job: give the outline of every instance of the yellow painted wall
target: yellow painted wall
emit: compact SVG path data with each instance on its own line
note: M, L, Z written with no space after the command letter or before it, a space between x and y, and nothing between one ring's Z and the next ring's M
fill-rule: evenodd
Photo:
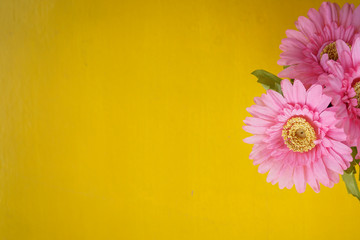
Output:
M319 8L321 1L267 0L219 1L140 1L2 0L0 4L0 240L26 240L139 239L143 240L204 239L354 239L358 237L360 203L346 192L342 181L332 189L322 188L320 194L316 194L308 187L304 194L299 194L294 190L281 190L265 181L266 176L259 174L248 157L252 146L243 143L242 139L248 135L242 130L242 121L247 115L245 108L253 103L252 98L265 92L250 73L259 67L278 73L281 68L276 65L280 52L278 47L288 28L293 28L297 16L306 14L310 7Z

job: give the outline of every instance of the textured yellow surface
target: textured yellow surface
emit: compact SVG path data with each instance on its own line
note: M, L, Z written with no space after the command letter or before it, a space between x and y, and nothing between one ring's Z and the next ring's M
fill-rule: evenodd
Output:
M252 98L265 92L250 73L259 67L277 73L282 69L276 65L280 52L278 47L288 28L293 28L297 16L306 14L310 7L319 8L321 1L256 1L252 0L236 1L47 1L38 0L8 1L0 1L0 240L155 239L356 239L358 224L360 203L346 192L343 181L331 189L323 188L318 195L308 187L304 194L298 194L295 189L283 190L266 182L266 176L259 174L248 157L252 146L243 143L242 139L248 135L242 130L242 121L247 115L245 108L252 105Z

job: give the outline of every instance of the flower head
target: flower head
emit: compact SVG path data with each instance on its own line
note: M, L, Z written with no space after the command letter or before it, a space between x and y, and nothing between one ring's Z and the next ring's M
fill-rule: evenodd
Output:
M346 3L341 9L336 3L323 2L318 11L314 9L310 9L308 13L308 18L301 16L297 19L296 26L299 31L291 30L286 31L287 38L283 39L279 49L283 50L280 56L279 65L290 66L279 73L279 76L295 79L301 79L306 88L312 84L317 83L318 77L327 71L323 66L323 62L329 59L336 61L338 58L338 51L335 44L336 40L343 40L347 45L352 46L355 40L360 34L360 6L354 9L354 6Z
M339 57L338 61L330 60L326 61L326 66L329 74L322 74L319 78L319 83L325 86L324 93L332 98L332 103L336 110L337 116L340 120L340 127L342 127L347 135L347 144L350 146L360 146L360 66L360 38L357 38L354 43L351 49L343 40L336 40L336 45Z
M324 186L331 187L339 181L339 174L349 167L352 160L351 154L352 150L346 145L341 142L347 140L344 131L335 125L339 122L335 117L335 113L332 108L327 108L332 98L323 94L321 85L314 85L307 91L301 82L296 79L293 86L289 80L282 80L281 85L284 96L272 90L253 100L257 103L247 109L253 116L245 119L244 130L255 135L244 139L245 143L254 144L250 157L255 165L259 165L258 172L263 173L269 172L266 180L274 184L279 183L280 188L291 188L294 184L298 192L304 192L307 182L315 192L319 192L321 182Z

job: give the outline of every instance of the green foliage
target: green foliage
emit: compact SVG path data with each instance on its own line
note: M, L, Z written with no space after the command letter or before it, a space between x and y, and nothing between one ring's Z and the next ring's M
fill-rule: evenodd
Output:
M360 200L360 194L359 190L355 176L356 172L356 166L359 165L359 159L355 159L356 153L357 155L357 151L356 147L352 147L352 156L354 160L351 163L350 167L346 170L342 176L342 178L345 183L348 193L351 194L359 200Z
M354 173L348 173L344 172L344 174L342 176L343 181L345 182L348 193L352 195L360 200L360 194L356 180Z
M357 156L357 151L356 147L352 147L352 153L353 161L351 163L350 167L346 170L345 171L346 173L351 174L356 174L356 168L355 168L358 164L359 166L359 161L360 161L359 159L355 159L356 154Z
M251 73L258 78L257 82L259 82L266 90L271 89L278 92L282 94L281 86L280 83L282 79L273 74L268 72L264 70L255 70L255 71Z

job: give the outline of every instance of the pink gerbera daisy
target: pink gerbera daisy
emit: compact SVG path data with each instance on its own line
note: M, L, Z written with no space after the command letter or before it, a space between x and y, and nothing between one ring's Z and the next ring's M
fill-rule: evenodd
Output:
M279 73L279 76L295 79L301 79L306 88L317 82L319 76L327 71L322 67L322 62L328 59L337 60L338 56L335 44L336 40L340 39L344 41L349 45L353 45L354 40L360 35L360 6L354 9L354 6L346 3L341 9L336 3L323 2L318 11L314 9L310 9L308 13L308 18L301 16L297 19L296 26L299 31L291 30L286 31L287 38L283 39L279 49L283 50L280 56L279 65L290 66Z
M335 117L335 112L328 108L331 98L323 94L321 85L314 85L307 91L301 82L296 79L293 86L289 80L282 80L281 85L284 96L272 90L268 90L266 94L254 99L256 104L247 109L253 116L245 119L244 130L255 135L244 139L245 143L254 144L250 157L255 165L259 165L258 172L263 173L269 172L266 180L274 184L278 183L281 189L285 187L290 189L294 184L299 193L304 192L307 182L316 193L320 191L319 182L330 188L339 181L339 174L349 167L352 160L351 148L341 142L346 141L346 136L342 129L336 126L338 121Z
M360 38L357 38L351 50L345 42L341 40L336 41L336 45L339 57L338 61L330 60L326 61L327 71L331 74L324 74L319 77L319 83L325 86L324 93L332 98L332 103L336 109L337 114L337 118L341 119L340 123L348 137L347 138L347 142L349 146L356 146L360 147L360 100L359 102L360 94Z

